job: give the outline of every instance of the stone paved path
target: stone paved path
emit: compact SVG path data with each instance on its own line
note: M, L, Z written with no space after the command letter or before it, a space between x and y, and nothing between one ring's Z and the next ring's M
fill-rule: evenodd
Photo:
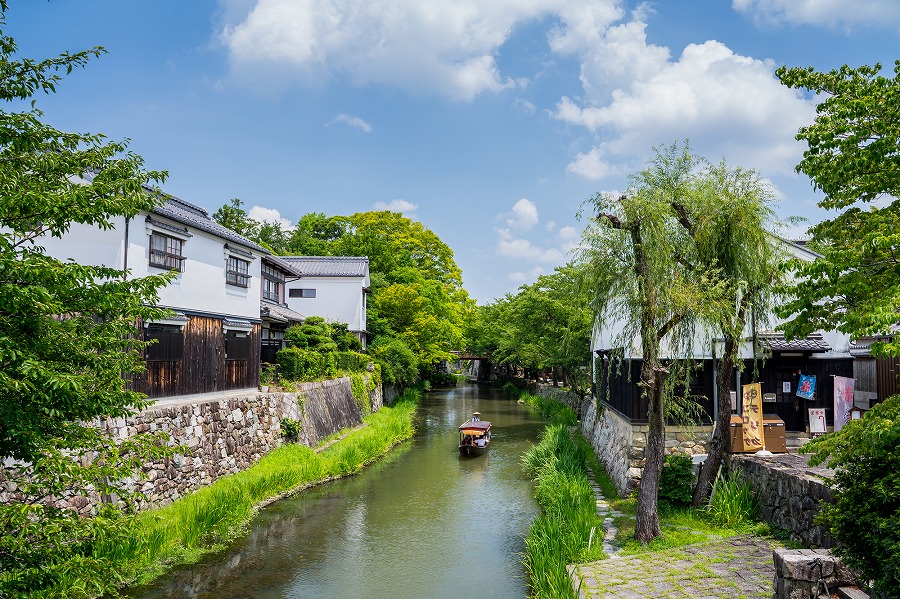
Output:
M772 598L774 571L772 551L779 544L766 539L750 536L741 536L657 552L570 566L569 573L579 597L586 599L717 599L721 598L768 599Z

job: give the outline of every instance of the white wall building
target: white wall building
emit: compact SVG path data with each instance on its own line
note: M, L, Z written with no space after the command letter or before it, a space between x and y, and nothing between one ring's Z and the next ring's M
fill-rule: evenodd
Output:
M369 290L370 282L368 257L340 257L326 256L318 257L284 256L279 258L292 266L301 276L286 283L287 295L287 304L290 309L306 316L322 316L326 321L346 323L349 331L355 334L366 348L366 296Z

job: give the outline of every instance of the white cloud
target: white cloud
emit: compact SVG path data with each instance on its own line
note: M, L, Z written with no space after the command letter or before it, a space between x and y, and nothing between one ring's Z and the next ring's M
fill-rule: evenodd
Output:
M552 232L555 228L556 226L556 222L552 220L548 221L545 226L548 232Z
M528 199L522 198L515 203L512 210L514 216L506 221L507 225L518 230L528 230L535 226L539 220L538 211L536 205Z
M732 0L732 6L735 10L750 15L759 24L786 23L832 27L861 25L890 28L900 28L900 4L895 0L856 0L852 2L845 0Z
M402 199L395 199L389 202L378 201L373 205L376 210L383 211L399 212L408 218L413 218L418 207L418 205Z
M497 229L498 235L497 253L502 256L532 260L537 262L556 263L562 263L565 257L564 252L556 248L545 248L534 244L530 241L526 239L514 237L510 229Z
M607 81L621 82L599 69L582 70L582 80L589 98L580 104L565 96L560 100L553 115L557 119L586 128L603 140L586 152L578 154L568 166L569 171L588 179L601 179L620 172L630 162L642 162L649 149L659 144L689 138L694 149L713 160L725 157L731 162L784 174L791 173L802 152L802 145L793 138L799 127L813 121L814 103L782 85L774 76L775 65L771 62L739 55L717 41L688 45L676 61L663 60L664 54L658 48L646 45L642 26L622 29L619 33L624 37L630 36L629 52L639 54L642 47L647 56L643 67L635 70L635 79L610 91ZM601 58L589 54L584 62ZM604 100L603 90L608 90L608 100Z
M539 266L536 266L526 272L518 271L507 274L507 279L513 282L521 283L525 283L529 281L533 282L540 276L547 273L545 269Z
M531 102L522 98L516 98L513 102L513 106L522 112L528 114L534 114L536 111L536 106Z
M281 216L280 212L276 209L268 208L255 205L248 210L248 216L253 219L260 222L270 222L279 224L283 229L293 229L294 225L291 221Z
M358 85L379 84L395 85L419 92L441 94L467 101L484 92L495 92L525 84L501 74L494 58L519 24L558 14L573 35L587 27L604 27L618 15L617 0L595 0L572 9L568 0L456 0L452 3L429 0L267 0L223 0L225 23L218 36L228 50L231 80L245 84L266 83L265 90L294 83L319 84L333 77L348 78Z
M371 125L360 117L356 117L344 114L340 114L332 120L327 126L329 126L338 123L344 123L350 126L359 128L361 130L366 133L371 133L372 129Z

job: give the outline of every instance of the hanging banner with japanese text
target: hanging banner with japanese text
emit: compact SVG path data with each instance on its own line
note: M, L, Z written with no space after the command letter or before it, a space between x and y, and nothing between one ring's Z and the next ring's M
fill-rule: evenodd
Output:
M742 385L742 427L744 451L755 451L764 449L762 399L761 387L759 383Z
M800 375L796 395L806 399L812 399L815 393L816 377L811 375Z
M854 387L855 379L846 377L834 376L834 432L839 430L850 420L850 411L854 405Z

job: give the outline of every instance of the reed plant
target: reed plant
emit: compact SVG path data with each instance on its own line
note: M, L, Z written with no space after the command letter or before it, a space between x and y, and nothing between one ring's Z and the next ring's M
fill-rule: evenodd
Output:
M596 547L588 548L592 529L602 529L602 522L597 515L594 494L587 475L588 454L592 453L585 441L573 439L565 424L555 423L546 428L538 444L525 453L522 459L525 468L535 479L535 496L541 507L541 514L534 519L526 541L526 549L523 561L530 580L532 596L544 598L572 598L576 596L566 569L568 563L602 558L603 554L599 537Z
M707 509L711 519L715 524L725 527L736 527L753 524L759 515L760 507L759 497L754 493L751 483L738 476L731 476L727 478L717 480L713 487L710 503Z
M386 453L391 447L413 435L412 418L420 397L418 390L409 389L391 405L366 417L364 425L319 453L304 445L288 444L274 450L243 472L221 478L211 485L200 489L162 508L122 517L120 525L132 530L127 542L95 543L93 558L105 564L113 564L113 570L121 574L121 580L88 581L78 576L63 580L56 586L33 597L90 597L113 591L124 581L146 583L175 565L194 562L204 555L220 550L243 533L261 503L328 480L357 472Z
M519 393L519 400L528 403L537 409L545 419L552 423L559 423L568 426L573 426L577 424L577 416L574 410L570 407L554 399L532 394L525 392Z

